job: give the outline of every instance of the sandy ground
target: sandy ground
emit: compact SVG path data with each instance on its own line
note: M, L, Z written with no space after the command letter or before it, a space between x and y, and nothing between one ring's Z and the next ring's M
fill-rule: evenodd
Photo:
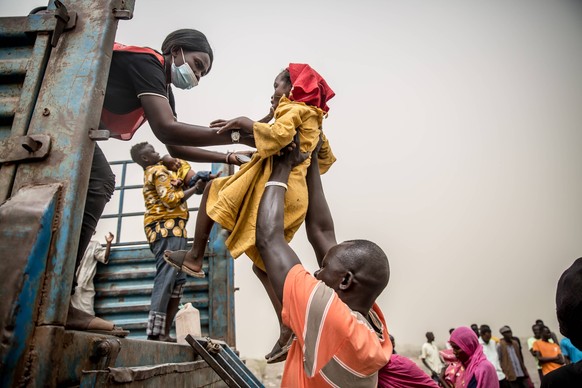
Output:
M265 360L251 359L245 360L247 366L263 384L267 387L279 387L284 367L284 362L279 363L275 364L267 364Z
M272 364L266 364L265 360L250 359L245 360L246 364L259 380L267 387L279 387L284 367L284 363ZM541 386L534 358L525 350L524 357L525 365L529 372L535 387ZM413 360L424 370L422 363L418 358L419 350L416 352L409 346L402 349L397 349L399 353ZM522 339L522 343L526 343L525 339Z

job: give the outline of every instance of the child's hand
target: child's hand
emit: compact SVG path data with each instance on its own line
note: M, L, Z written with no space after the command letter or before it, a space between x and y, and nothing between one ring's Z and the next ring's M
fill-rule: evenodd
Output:
M217 134L220 134L226 131L231 130L235 130L239 129L246 133L252 134L254 121L246 117L238 117L228 121L221 119L215 120L210 123L210 128L218 128Z
M298 134L294 137L294 141L288 145L279 152L279 155L275 155L273 160L275 165L280 164L284 164L289 166L292 168L304 162L310 156L310 152L301 152L300 147L300 142Z
M259 120L258 121L258 122L263 123L267 123L273 119L274 115L274 111L273 107L271 107L269 112L266 116Z
M180 187L184 184L183 183L182 179L171 179L170 182L172 186L178 188L176 187Z
M208 174L208 180L204 179L198 179L194 185L195 189L195 195L199 195L203 194L208 182L212 180L221 176L222 172L223 171L220 171L216 174L212 174L212 173Z
M105 239L107 243L111 243L113 241L114 237L114 236L110 231L105 237Z
M323 140L323 133L321 133L319 137L319 139L317 144L313 152L314 155L318 155L320 150L322 146L324 141Z
M220 177L222 175L222 171L220 171L216 174L210 174L209 176L209 180L210 180Z

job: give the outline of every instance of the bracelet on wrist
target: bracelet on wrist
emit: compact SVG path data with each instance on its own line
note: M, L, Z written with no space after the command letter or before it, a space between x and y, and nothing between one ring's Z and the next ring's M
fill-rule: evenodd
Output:
M234 153L230 152L226 154L226 164L230 164L229 160L231 155Z
M283 187L287 192L288 187L286 183L282 182L274 181L269 181L265 183L265 188L269 187L270 186L276 186Z

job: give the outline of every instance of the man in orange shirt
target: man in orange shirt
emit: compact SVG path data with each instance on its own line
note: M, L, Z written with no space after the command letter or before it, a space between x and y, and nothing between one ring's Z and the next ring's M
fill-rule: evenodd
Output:
M264 262L274 295L282 304L282 322L293 330L294 338L288 354L281 387L330 386L353 386L376 387L378 382L378 370L388 363L392 352L392 345L389 339L383 316L375 301L389 281L389 267L386 255L375 243L363 240L349 241L336 245L332 219L322 189L317 167L317 160L312 160L308 178L309 206L306 223L309 239L314 247L321 268L312 276L305 270L296 254L287 243L283 231L283 205L287 180L293 165L303 162L307 155L301 155L297 148L274 161L270 180L266 185L259 209L257 221L257 246ZM317 229L322 233L311 233L315 222L329 227Z
M551 332L547 326L543 326L541 329L541 339L534 342L532 349L532 352L538 360L541 366L543 375L545 375L552 371L561 367L565 362L558 344L549 342L551 336Z

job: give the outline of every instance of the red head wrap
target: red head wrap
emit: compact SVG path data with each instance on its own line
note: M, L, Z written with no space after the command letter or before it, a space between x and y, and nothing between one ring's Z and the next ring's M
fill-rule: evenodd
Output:
M290 100L300 102L318 107L325 112L329 112L329 108L326 104L335 94L324 79L313 69L307 64L290 63L288 68L293 88L290 96Z

